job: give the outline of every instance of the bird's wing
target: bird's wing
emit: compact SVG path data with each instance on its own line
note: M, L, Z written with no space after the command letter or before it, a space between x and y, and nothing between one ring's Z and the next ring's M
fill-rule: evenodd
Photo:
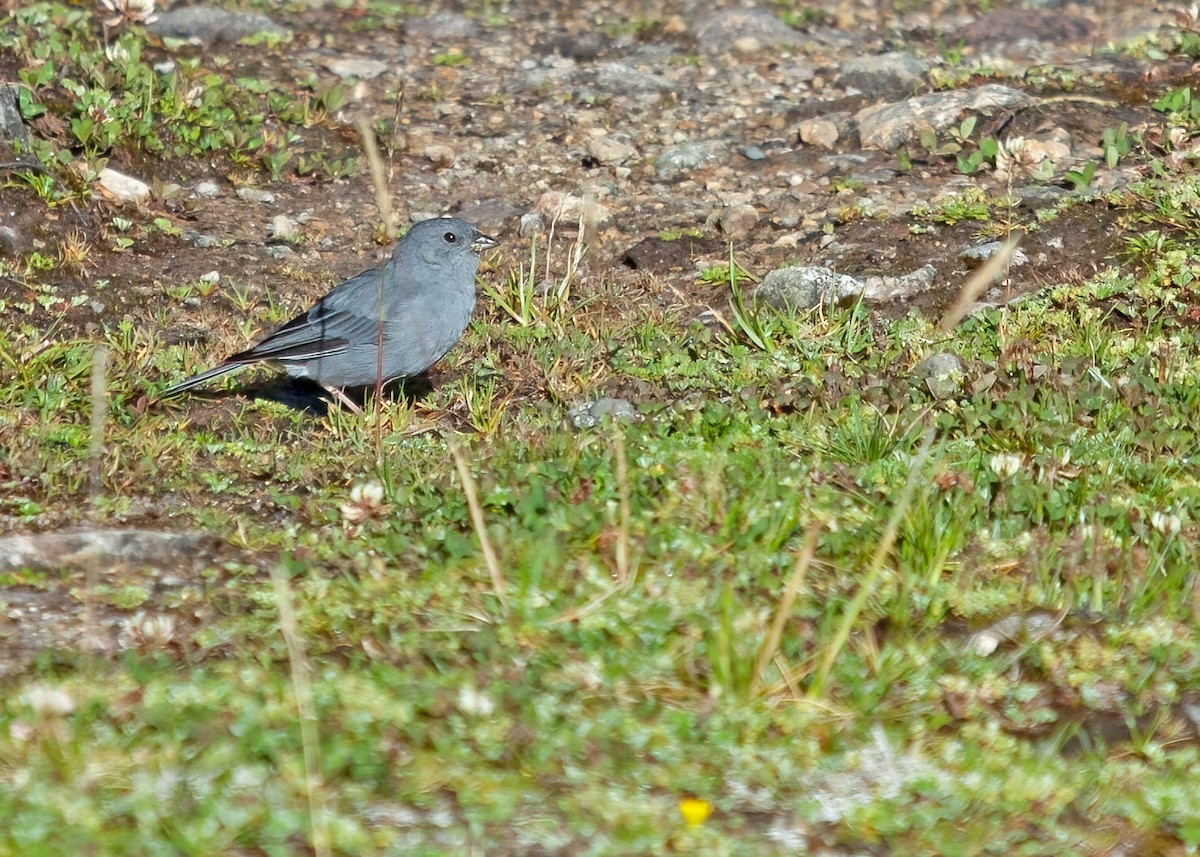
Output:
M306 312L297 316L251 348L228 358L227 363L246 363L264 360L298 362L332 356L344 352L352 344L361 345L374 342L380 334L380 319L369 312L379 306L379 270L371 270L344 282L329 293Z

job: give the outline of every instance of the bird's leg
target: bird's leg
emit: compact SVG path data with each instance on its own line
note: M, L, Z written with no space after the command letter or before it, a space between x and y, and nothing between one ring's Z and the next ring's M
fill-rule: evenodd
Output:
M321 385L323 389L331 395L335 401L357 415L361 416L363 412L362 408L346 396L344 392L339 388L332 386Z

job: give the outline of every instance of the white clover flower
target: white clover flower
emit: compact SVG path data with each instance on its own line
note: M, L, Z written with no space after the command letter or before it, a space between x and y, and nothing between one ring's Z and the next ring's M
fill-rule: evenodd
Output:
M388 511L387 505L383 502L384 494L384 487L379 483L373 481L356 485L351 489L349 502L340 507L341 514L346 527L354 527L369 519L381 517Z
M39 684L28 689L22 696L23 701L37 714L48 717L64 716L73 712L76 706L73 698L67 691Z
M993 472L1002 479L1009 479L1019 472L1024 463L1023 456L1011 453L997 453L990 457L989 464Z
M144 611L139 611L124 621L118 635L118 643L122 648L140 650L154 650L163 648L174 640L176 632L175 618L167 614L148 614Z
M1182 522L1179 516L1168 512L1154 511L1150 517L1151 524L1155 530L1166 535L1175 535L1181 530Z
M130 57L129 51L119 42L115 42L105 46L105 54L107 59L115 65L123 65L129 61Z
M112 14L102 22L108 27L115 27L127 21L133 23L148 24L158 19L155 7L155 0L100 0L101 7Z
M495 706L492 700L486 695L473 686L464 684L460 690L457 702L457 706L462 713L486 717L494 712Z
M1045 158L1045 151L1040 147L1036 146L1022 137L1013 137L1004 141L999 145L996 157L996 171L1000 173L1009 174L1032 169Z

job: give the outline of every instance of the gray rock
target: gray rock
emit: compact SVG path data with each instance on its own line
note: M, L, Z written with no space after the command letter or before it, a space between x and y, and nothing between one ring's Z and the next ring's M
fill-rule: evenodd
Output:
M604 62L595 71L594 85L599 89L612 94L667 94L678 91L678 83L662 75L642 72L625 63L617 62Z
M897 173L895 169L884 167L876 169L853 173L848 177L853 181L858 182L865 186L869 186L887 184L895 180ZM905 212L910 210L912 206L903 202L899 202Z
M284 214L281 214L274 217L272 221L270 239L280 241L293 242L299 239L300 235L300 227L298 221Z
M234 240L201 233L191 230L186 230L183 235L184 239L190 242L200 249L207 249L222 248L232 244Z
M842 64L840 81L843 85L857 89L868 96L877 97L896 92L911 92L922 83L923 76L929 71L929 64L905 52L891 52L877 55L855 57Z
M323 61L322 65L333 74L343 79L371 80L383 74L389 70L389 64L378 60L362 57L345 57L341 58L331 58Z
M914 375L922 382L933 396L940 400L957 397L963 392L967 369L962 360L954 353L944 352L926 358L918 363L914 369Z
M832 148L839 136L839 131L837 125L826 119L818 118L801 121L798 128L800 140L806 144L818 146L825 148Z
M802 41L801 34L770 13L754 9L730 9L716 12L699 20L693 30L700 47L705 52L724 52L734 48L744 53L753 53L752 43L757 43L759 48L799 45Z
M472 20L462 15L453 13L440 13L424 19L409 20L406 24L406 28L409 33L420 35L433 41L459 41L468 39L478 34L478 27Z
M0 537L0 571L32 570L59 573L65 570L106 569L118 566L146 566L173 571L190 566L201 552L213 544L212 538L202 533L149 531L143 530L87 530L75 532L50 532Z
M820 162L827 170L842 174L851 173L872 162L871 157L858 153L842 153L820 157Z
M219 41L237 41L252 35L265 34L286 37L291 33L265 14L232 11L213 6L191 6L178 8L163 12L147 28L150 32L160 37L169 37L206 45Z
M739 154L751 161L765 160L767 156L765 152L761 147L754 145L741 146L738 150Z
M966 248L958 254L960 258L978 265L990 259L1002 246L1002 241L993 241ZM1008 264L1011 267L1017 267L1027 264L1028 258L1025 253L1018 249L1013 252Z
M220 193L219 187L215 182L206 180L197 184L194 189L194 193L198 196L206 198L216 198Z
M154 189L157 196L163 200L174 200L182 198L184 189L181 185L173 182L168 182L156 181Z
M1106 169L1098 171L1094 177L1090 186L1072 192L1072 196L1084 200L1093 200L1098 199L1106 193L1113 191L1144 179L1143 175L1134 167L1123 166L1110 170Z
M628 142L611 135L606 134L589 138L586 145L588 151L591 156L601 163L611 165L620 165L637 157L638 153L636 148Z
M534 68L527 71L516 79L514 83L514 88L532 91L550 92L571 87L575 76L574 70L570 68Z
M813 266L809 267L792 266L773 270L764 277L756 291L757 299L771 306L783 309L811 309L825 303L836 302L844 298L858 295L863 290L863 283L856 278L838 273L826 267Z
M580 429L590 428L600 424L603 420L639 422L644 418L628 400L604 397L593 402L576 406L568 411L568 419L575 428Z
M98 183L102 189L118 202L128 202L139 203L150 197L151 189L147 183L136 178L124 174L110 168L105 168L99 173Z
M519 232L522 237L530 237L544 233L546 226L544 216L539 212L533 211L525 214L520 217L520 225Z
M881 303L910 298L931 290L936 282L936 269L928 264L910 273L896 276L875 276L866 278L860 294L864 300Z
M538 54L555 55L579 61L593 61L602 53L609 43L607 36L596 29L592 28L577 32L569 32L562 30L551 33L536 45L534 49Z
M438 169L446 169L453 166L456 160L456 154L453 148L448 145L440 143L431 143L424 147L422 154L428 160Z
M759 222L760 216L756 208L748 204L730 206L720 209L717 215L717 222L722 232L731 238L745 238Z
M1031 185L1012 189L1013 195L1022 201L1055 203L1061 200L1069 194L1068 189L1047 185Z
M6 225L0 225L0 258L15 258L19 253L20 242L16 231Z
M778 73L781 79L788 81L792 84L812 82L815 78L817 73L816 65L812 62L794 60L779 62Z
M959 124L965 116L993 110L1021 110L1030 107L1035 103L1033 98L1018 90L995 84L989 84L973 89L937 93L911 98L904 101L869 107L859 111L855 116L862 146L892 152L919 136L923 128L929 126L940 132Z
M655 169L658 175L665 178L675 176L683 172L696 169L717 160L726 147L721 142L706 141L688 143L664 148L655 161Z
M1054 11L1033 9L1008 8L991 11L981 16L951 35L968 45L977 46L1002 44L1087 42L1093 38L1097 27L1096 22L1089 16L1070 14L1064 9Z
M263 204L274 204L275 200L274 193L256 188L246 187L241 187L236 192L237 196L244 201Z
M30 133L23 121L17 103L17 84L2 84L0 88L0 141L20 144L23 150L30 143Z
M493 235L507 231L509 224L521 215L522 209L503 199L485 199L461 208L453 215L469 222L485 233Z

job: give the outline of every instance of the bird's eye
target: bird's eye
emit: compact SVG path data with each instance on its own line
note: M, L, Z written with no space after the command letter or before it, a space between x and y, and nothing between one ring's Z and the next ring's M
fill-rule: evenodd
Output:
M444 235L444 239L449 243L455 243L458 239L457 235L452 232L446 232Z

